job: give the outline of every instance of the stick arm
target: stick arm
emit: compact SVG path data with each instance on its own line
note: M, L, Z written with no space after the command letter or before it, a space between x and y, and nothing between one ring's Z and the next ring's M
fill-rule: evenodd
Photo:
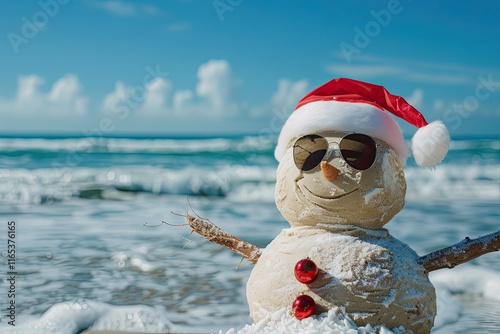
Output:
M499 251L500 247L500 231L474 239L468 237L456 244L428 254L419 258L419 262L425 269L427 273L436 270L446 268L453 268L458 265L462 264L487 253Z
M463 240L453 245L430 253L419 258L418 262L424 267L427 273L444 268L451 268L469 261L482 255L500 250L500 231L474 239L467 237ZM224 231L208 220L200 217L193 217L186 212L185 217L191 229L190 233L195 232L201 235L210 241L225 247L242 256L251 263L256 263L262 254L262 249L254 245Z
M188 223L191 228L191 232L189 233L195 232L201 235L210 241L223 246L242 256L251 263L256 263L262 252L260 248L224 231L208 220L200 217L193 217L186 212L185 216Z

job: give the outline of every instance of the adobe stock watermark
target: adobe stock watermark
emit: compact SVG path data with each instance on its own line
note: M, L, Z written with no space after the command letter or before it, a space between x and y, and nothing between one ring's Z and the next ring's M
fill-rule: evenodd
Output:
M47 26L48 22L58 14L62 5L68 4L71 0L41 0L36 3L41 9L37 11L29 18L25 16L21 17L22 24L20 30L20 34L11 31L6 35L15 54L19 53L21 45L26 45L31 40L37 36L39 32L43 30Z
M242 0L213 0L212 5L218 16L220 21L224 21L225 17L224 16L226 12L231 12L244 1Z
M469 95L460 103L454 103L451 108L448 108L443 115L443 119L448 126L452 129L458 129L462 124L463 120L467 118L480 107L480 101L484 101L491 97L494 92L500 90L500 81L494 81L491 74L486 78L479 76L478 79L478 83L475 88L474 95Z
M280 133L281 129L290 115L292 109L283 106L281 110L275 106L272 111L273 115L269 122L269 126L261 129L259 132L259 136L275 136Z
M355 34L353 38L352 43L342 42L339 45L340 51L347 62L351 62L353 54L358 54L370 44L373 39L380 35L382 29L387 27L391 22L394 16L400 14L404 8L399 0L391 0L387 3L387 7L378 11L372 10L371 9L370 14L373 19L369 21L361 28L356 25L353 29Z

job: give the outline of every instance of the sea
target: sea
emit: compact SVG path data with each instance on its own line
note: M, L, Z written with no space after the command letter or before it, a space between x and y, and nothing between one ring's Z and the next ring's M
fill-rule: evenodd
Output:
M88 330L149 332L154 333L206 333L240 329L251 322L244 288L253 266L237 255L190 232L185 219L186 212L208 219L226 231L263 248L288 225L274 205L276 162L273 155L276 138L271 136L224 136L160 137L0 136L0 301L0 333L78 333ZM405 172L408 185L405 208L386 226L391 234L408 244L421 255L452 245L467 237L474 238L500 230L500 138L476 137L453 138L446 160L433 169L417 167L410 157ZM493 252L452 269L444 269L431 273L431 280L438 291L438 312L433 333L498 333L500 329L500 253Z

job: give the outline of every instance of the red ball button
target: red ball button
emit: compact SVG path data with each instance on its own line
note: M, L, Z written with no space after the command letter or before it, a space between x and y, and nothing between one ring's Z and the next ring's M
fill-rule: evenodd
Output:
M292 307L292 311L295 317L299 320L301 320L310 316L314 314L316 309L316 304L312 297L311 297L307 295L299 295L293 303Z
M297 280L302 283L307 284L311 283L317 278L318 272L318 268L314 261L313 261L308 258L307 259L303 259L297 262L294 269L294 273Z

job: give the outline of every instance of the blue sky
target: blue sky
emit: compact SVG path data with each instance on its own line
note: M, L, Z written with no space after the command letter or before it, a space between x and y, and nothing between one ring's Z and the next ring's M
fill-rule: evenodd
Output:
M441 119L448 125L452 136L475 134L499 135L500 118L500 1L444 1L422 2L405 0L379 1L326 1L173 0L167 1L71 0L1 1L0 15L0 133L60 133L117 135L124 133L169 135L186 134L276 133L299 99L312 89L335 77L349 77L385 86L391 93L405 97L430 120ZM410 136L415 130L400 121L405 134Z

